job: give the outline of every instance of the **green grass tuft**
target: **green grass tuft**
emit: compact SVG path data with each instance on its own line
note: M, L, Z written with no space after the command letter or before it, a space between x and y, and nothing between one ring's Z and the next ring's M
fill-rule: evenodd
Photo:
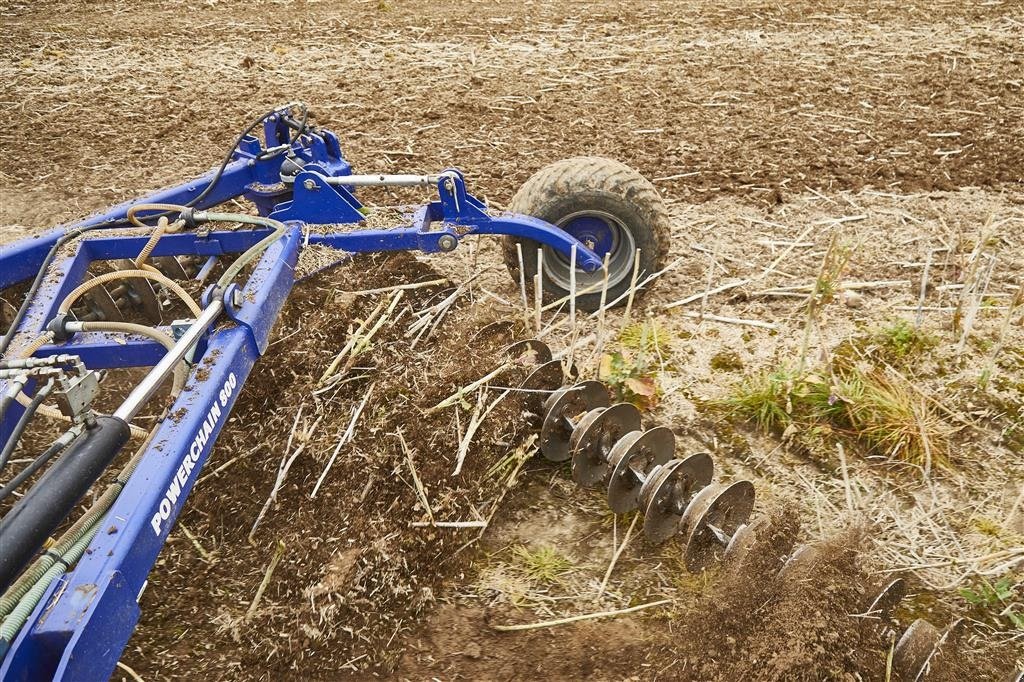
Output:
M751 421L764 431L787 427L792 422L792 395L797 377L796 373L784 367L780 367L744 377L735 387L732 394L721 402L732 416Z
M559 581L561 577L572 569L573 565L571 561L553 548L546 546L532 551L524 545L518 545L512 548L513 564L515 570L532 583L549 584Z

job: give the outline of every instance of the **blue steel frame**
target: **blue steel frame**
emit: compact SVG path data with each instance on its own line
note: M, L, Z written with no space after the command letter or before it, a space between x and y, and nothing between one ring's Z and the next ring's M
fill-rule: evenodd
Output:
M295 264L305 244L324 244L345 253L331 267L351 254L394 250L447 251L469 234L502 234L531 239L550 246L568 258L576 245L578 267L589 272L601 267L601 257L563 230L530 216L492 212L466 191L463 175L454 169L440 174L437 200L412 209L408 226L333 232L317 231L316 226L357 223L365 218L353 191L329 183L327 178L352 174L336 136L328 131L307 132L290 143L286 117L280 113L264 121L265 146L256 136L245 137L214 187L194 208L205 209L237 197L252 200L259 212L286 223L289 231L266 251L242 288L242 304L235 307L231 290L206 294L224 296L226 314L235 324L218 326L199 343L193 360L206 370L193 373L171 411L183 418L163 421L132 477L100 525L105 531L97 534L76 567L53 581L0 665L0 680L107 680L140 617L139 600L158 555L255 362L266 351L271 330L295 282ZM148 236L121 228L129 208L136 203L184 204L197 198L214 177L213 173L30 239L0 247L0 290L36 276L53 244L65 233L82 227L93 227L51 262L43 286L31 302L7 353L15 358L55 315L60 301L83 280L91 261L136 257ZM62 344L43 346L35 356L75 353L92 369L153 366L165 349L146 338L82 332ZM230 231L190 231L163 236L152 256L225 256L242 252L268 234L265 228ZM281 168L288 151L304 163L293 184L281 182ZM21 408L13 405L0 428L0 442L6 442ZM7 381L0 381L0 394L7 389Z

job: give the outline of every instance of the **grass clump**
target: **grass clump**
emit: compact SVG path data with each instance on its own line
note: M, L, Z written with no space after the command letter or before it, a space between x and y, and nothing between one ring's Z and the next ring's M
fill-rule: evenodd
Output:
M915 327L904 319L898 319L878 329L872 336L872 340L887 357L892 360L903 360L926 352L937 345L939 339Z
M732 416L755 423L761 430L773 430L787 427L793 419L792 398L798 377L796 373L783 366L772 370L766 370L744 377L735 387L731 395L721 402Z
M552 547L546 546L533 550L523 545L517 545L511 549L515 570L532 583L537 584L549 584L558 582L563 575L571 570L573 566L572 562Z
M974 608L976 618L1001 630L1024 632L1024 608L1019 604L1018 595L1022 584L1006 576L992 582L980 576L971 587L960 588L959 595Z
M949 430L925 396L898 375L871 368L865 370L853 364L833 365L828 373L797 373L784 366L749 375L736 384L729 396L719 402L731 416L753 422L761 429L768 431L784 430L813 452L832 450L836 436L862 445L867 453L901 460L928 469L946 464Z

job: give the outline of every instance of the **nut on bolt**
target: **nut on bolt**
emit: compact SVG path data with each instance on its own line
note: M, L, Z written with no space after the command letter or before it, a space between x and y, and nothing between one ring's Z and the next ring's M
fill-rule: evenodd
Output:
M303 183L303 187L307 190L312 191L318 189L317 183L312 179L306 179Z
M449 234L444 234L439 237L438 242L438 247L443 251L451 251L455 249L458 243L455 237Z
M236 308L241 307L244 301L243 296L242 290L237 288L232 291L231 298L231 302Z

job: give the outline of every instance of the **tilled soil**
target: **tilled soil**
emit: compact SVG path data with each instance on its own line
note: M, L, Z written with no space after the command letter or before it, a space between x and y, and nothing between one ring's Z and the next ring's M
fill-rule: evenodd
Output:
M987 213L1003 218L1022 204L1024 15L1015 3L790 2L522 3L362 2L164 2L4 3L0 58L4 104L0 109L0 222L4 241L196 174L216 162L247 119L282 101L306 100L322 125L337 132L358 171L427 172L454 165L468 171L470 188L501 207L532 172L557 158L587 154L609 155L643 171L675 206L673 253L689 259L661 282L651 306L704 288L704 262L690 248L710 249L716 277L749 276L772 261L785 240L809 239L817 245L782 264L800 280L812 279L824 244L803 225L862 212L869 216L851 278L907 278L900 260L920 261L937 242L950 242L962 257ZM684 436L712 444L724 469L757 478L759 500L800 500L820 527L802 530L801 539L826 537L835 550L815 577L787 587L758 575L686 577L678 562L678 542L659 550L639 542L624 554L612 582L616 606L672 595L671 609L550 629L498 634L490 624L530 622L591 607L574 593L522 606L481 598L477 580L506 544L545 535L519 517L549 518L587 591L608 563L607 527L572 520L599 508L593 496L564 493L566 472L541 462L528 464L521 484L502 500L483 548L461 548L478 533L411 527L426 518L398 432L402 434L436 517L486 518L501 496L500 480L487 470L531 433L519 398L502 403L482 426L461 477L451 477L461 418L419 412L493 367L501 347L523 333L516 313L484 297L458 305L436 339L413 350L398 326L388 327L338 390L313 397L319 375L378 299L339 293L437 277L426 265L402 258L363 260L298 287L266 357L258 364L143 597L143 619L122 660L147 679L336 679L343 676L409 679L884 679L890 636L853 618L877 577L863 534L823 528L818 496L842 499L834 466L822 472L770 442L741 439L705 419L698 405L736 377L708 369L721 347L738 348L749 369L781 352L772 333L675 320L674 355L681 368L662 387L674 396L655 413ZM995 648L982 628L972 655L943 668L948 679L997 678L1021 652ZM718 312L785 322L782 337L801 327L799 307L741 295ZM925 492L860 467L864 494L901 498L909 515ZM1020 276L1021 246L1009 224L994 281L1003 295ZM844 336L864 319L889 317L894 299L868 292L865 309L832 314ZM370 384L376 386L351 442L338 458L314 500L311 491ZM1000 405L977 415L1008 434L1020 388L1000 389ZM990 449L1009 462L1005 442L964 430L963 458ZM250 543L250 530L270 494L281 462L304 445ZM992 516L1016 480L986 465L971 478L994 475ZM406 292L402 308L421 309L443 295L433 288ZM513 300L516 287L491 273L478 282ZM472 271L467 259L434 265L456 278ZM281 556L252 615L249 607L278 551ZM963 268L956 258L943 264L943 281L956 282ZM472 263L498 260L496 245L473 250ZM924 613L941 626L955 614L941 605ZM967 411L986 398L959 388ZM774 243L754 251L749 242L755 234ZM798 486L808 475L818 487L813 494ZM918 301L908 285L899 302Z

